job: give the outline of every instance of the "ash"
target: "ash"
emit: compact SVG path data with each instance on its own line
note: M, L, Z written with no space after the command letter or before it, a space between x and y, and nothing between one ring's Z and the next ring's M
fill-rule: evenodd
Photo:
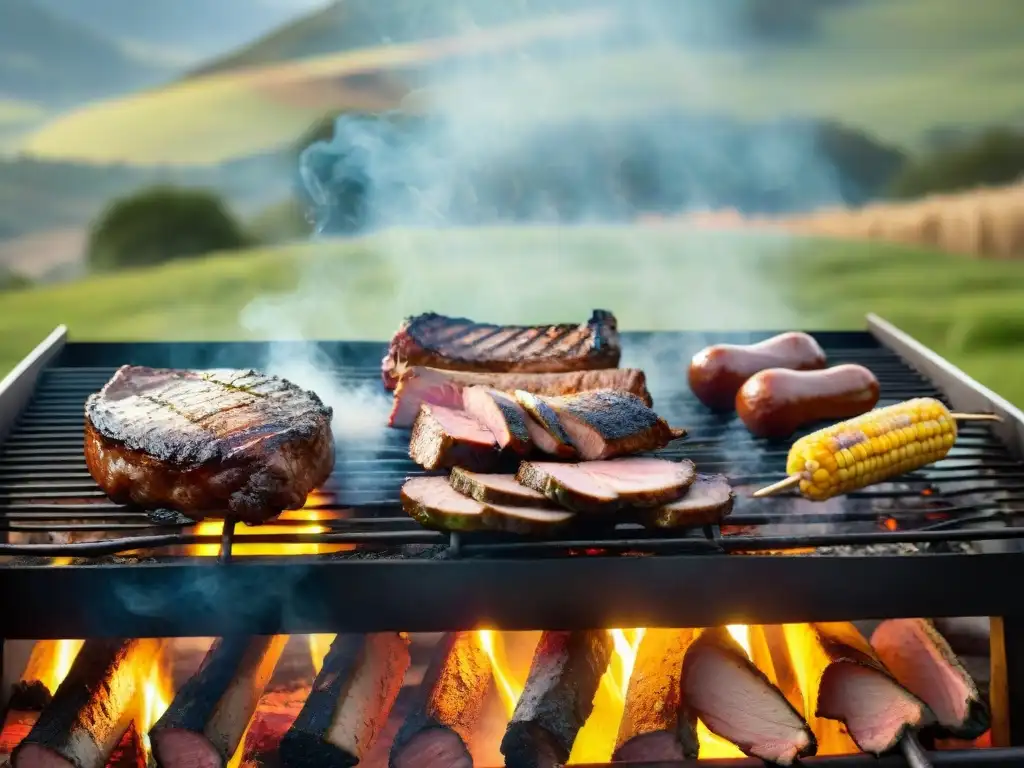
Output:
M873 556L914 555L948 553L957 554L978 554L979 550L970 542L962 541L933 543L920 545L909 543L878 544L868 545L842 545L821 547L806 555L813 557L828 557Z

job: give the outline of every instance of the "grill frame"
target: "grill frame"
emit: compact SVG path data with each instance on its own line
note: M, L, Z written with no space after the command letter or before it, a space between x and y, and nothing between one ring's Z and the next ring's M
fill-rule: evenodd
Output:
M128 636L208 636L241 632L253 634L391 630L432 632L489 625L507 629L581 629L599 626L704 626L738 622L765 623L929 616L991 615L992 627L993 743L1024 745L1024 612L990 588L997 583L1024 577L1024 555L1014 533L996 532L982 555L808 557L667 555L641 558L585 557L572 564L572 583L554 591L550 584L565 581L566 561L501 558L454 560L345 560L264 557L222 565L186 559L119 566L103 563L56 567L45 565L0 566L0 592L6 604L0 614L0 657L5 639ZM1005 420L992 427L1016 459L1024 457L1024 413L892 325L870 314L867 328L878 341L935 384L957 410L996 412ZM40 377L64 350L68 331L58 328L0 384L0 447L31 399ZM931 753L932 765L1019 765L1024 758L1024 747ZM894 754L878 760L858 755L807 760L808 764L827 766L902 765L905 759ZM863 574L884 572L888 584L902 584L901 590L882 590ZM711 761L722 767L760 764L751 760ZM437 591L459 597L438 604ZM602 601L586 600L592 594L602 594ZM7 598L17 595L17 609Z

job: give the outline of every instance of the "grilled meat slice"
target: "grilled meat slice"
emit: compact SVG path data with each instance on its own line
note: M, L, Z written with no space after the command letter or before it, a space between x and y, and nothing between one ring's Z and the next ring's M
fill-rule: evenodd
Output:
M631 392L641 398L649 407L652 403L644 372L637 369L620 369L616 368L555 373L480 373L443 370L418 366L401 369L388 426L399 428L410 428L418 413L421 404L429 404L458 408L461 403L461 390L471 386L483 386L511 394L517 389L543 396L559 396L600 389L613 389Z
M427 313L406 319L393 337L382 363L382 375L385 387L392 391L397 384L400 367L420 365L449 370L489 372L562 372L618 367L621 353L616 319L612 313L595 309L590 320L580 325L567 324L542 326L505 326L477 323L471 320Z
M546 508L554 505L542 494L517 482L513 474L481 474L455 467L449 475L449 484L460 493L483 503L516 506Z
M923 619L894 619L881 622L870 638L870 642L882 663L904 687L924 702L934 714L942 730L956 738L972 740L978 738L990 727L990 717L988 708L977 687L944 638L930 621Z
M523 408L529 416L527 426L532 442L544 453L565 458L575 458L578 454L568 434L562 426L557 414L545 401L529 392L518 390L513 394L516 400Z
M750 660L743 649L723 626L704 630L687 650L683 662L681 676L681 691L691 716L698 716L710 731L736 744L744 753L780 765L791 765L796 758L815 754L817 745L810 727L784 696Z
M570 441L584 460L593 461L662 448L678 436L660 417L639 398L630 393L613 390L599 390L551 398L536 398L550 407L556 414Z
M494 467L499 458L499 450L493 434L482 425L464 412L439 406L424 405L412 429L409 446L409 454L413 461L428 470L461 466L478 471L486 471Z
M543 494L549 499L566 508L577 512L598 514L609 513L628 507L660 506L680 498L695 478L694 466L690 461L676 462L663 459L631 458L596 462L587 462L572 464L526 461L522 462L516 477L518 482Z
M443 477L418 477L407 481L401 491L403 509L423 526L434 530L451 531L461 531L487 529L492 530L502 530L524 534L543 533L570 522L574 515L564 510L538 507L502 505L489 503L485 504L460 493Z
M732 511L734 500L734 495L728 480L722 475L697 474L695 481L681 498L668 504L645 511L640 514L640 520L645 526L659 528L688 527L718 523Z
M509 450L517 455L527 455L533 447L527 426L528 416L521 406L509 395L491 388L474 386L463 390L463 403L465 411L488 429L494 436L500 448Z
M190 371L123 366L101 390L87 399L85 409L85 459L91 475L113 501L149 508L169 508L195 519L231 515L256 524L289 509L302 508L308 494L325 482L334 466L334 442L331 429L332 410L315 395L285 380L249 370Z

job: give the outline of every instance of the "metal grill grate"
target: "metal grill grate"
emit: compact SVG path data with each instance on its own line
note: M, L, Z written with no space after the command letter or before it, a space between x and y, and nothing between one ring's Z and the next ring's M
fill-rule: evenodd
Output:
M982 536L975 524L1024 511L1024 467L984 424L963 425L956 445L946 460L900 479L899 483L867 489L834 504L816 505L798 502L793 495L756 501L745 498L749 490L783 477L788 444L753 439L735 416L717 416L706 411L686 389L684 361L707 340L694 334L626 338L626 364L644 364L658 411L673 424L688 427L689 436L658 454L693 459L701 471L726 473L740 495L725 536L713 526L702 531L664 534L625 524L585 539L533 541L483 534L451 536L423 530L403 514L397 498L403 479L423 472L407 458L407 432L383 429L378 439L342 441L336 473L305 509L273 524L275 530L248 535L245 525L225 538L197 534L196 528L109 502L88 474L82 451L82 402L109 379L116 367L63 365L44 372L33 398L0 453L0 511L9 542L0 549L5 555L96 556L143 550L164 557L190 553L197 544L224 544L224 555L230 554L232 542L374 547L426 544L447 545L453 555L476 556L494 553L565 554L589 549L671 552L735 552L850 545L957 542ZM913 397L941 396L936 387L866 333L818 334L832 363L858 363L873 369L882 387L882 405ZM352 344L341 347L339 357L356 363L329 370L340 389L373 392L378 398L380 345ZM1004 528L983 534L989 537L1017 537L1023 530ZM664 351L653 360L636 359L653 346ZM187 349L169 348L166 357L187 357ZM316 526L324 532L295 532Z
M781 477L789 444L753 439L735 417L709 414L686 387L686 363L698 348L714 341L751 342L772 334L748 334L625 334L623 365L644 368L658 413L690 434L660 454L694 459L701 471L726 473L740 497L727 527L657 533L626 524L574 538L538 541L491 534L449 535L425 530L403 515L397 493L405 477L422 472L407 459L407 432L382 430L377 439L340 439L337 471L306 508L274 523L273 529L228 528L224 535L110 503L87 474L82 449L83 402L123 363L176 367L266 367L270 347L256 343L68 344L39 377L31 400L0 450L0 523L6 543L0 545L0 587L58 601L76 619L0 616L0 632L42 637L49 621L56 636L83 636L99 622L114 622L125 634L212 635L240 625L253 632L360 631L434 631L476 626L487 615L506 628L715 625L756 610L761 621L898 616L912 600L923 615L992 614L999 601L983 587L1024 567L1016 554L974 554L968 542L1020 538L1024 528L1012 525L1013 516L1024 511L1024 465L986 424L965 425L948 459L894 482L819 505L791 496L751 501L748 491ZM832 364L857 362L873 370L882 385L882 405L917 396L943 397L936 386L868 332L816 333ZM314 350L338 385L387 399L378 379L383 344L322 343ZM253 544L305 545L325 554L245 556ZM781 556L813 548L815 556ZM86 598L62 597L67 587Z

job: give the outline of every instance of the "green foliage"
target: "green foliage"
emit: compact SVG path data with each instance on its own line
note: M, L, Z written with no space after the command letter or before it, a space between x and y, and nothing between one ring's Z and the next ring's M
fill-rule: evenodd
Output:
M898 198L913 198L935 193L952 192L987 186L997 186L1016 182L1024 173L1024 133L1002 128L995 128L957 145L938 148L908 163L892 182L892 195Z
M217 196L205 190L164 187L151 188L114 202L92 228L87 249L88 264L94 269L106 270L124 267L153 265L178 259L194 257L214 251L239 249L248 245L248 239L234 217Z
M29 286L31 282L28 278L20 274L11 271L3 265L0 265L0 292L18 290Z

